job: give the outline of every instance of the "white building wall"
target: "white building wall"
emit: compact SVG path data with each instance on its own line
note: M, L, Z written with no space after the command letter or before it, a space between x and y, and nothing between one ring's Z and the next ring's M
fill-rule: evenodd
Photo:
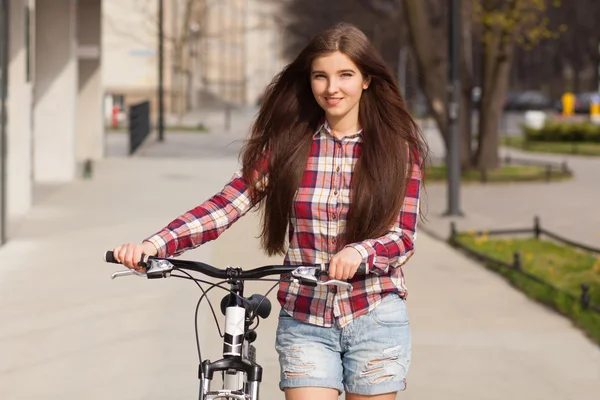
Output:
M104 154L104 127L102 115L103 105L101 70L101 0L79 0L78 9L77 39L78 43L78 88L76 134L76 159L79 165L87 160L96 160L102 158Z
M260 0L248 0L247 30L245 46L246 50L245 71L247 83L246 92L246 102L253 104L261 96L267 86L287 62L282 56L282 44L281 37L282 33L275 21L275 17L280 11L280 6L275 3L266 3Z
M275 2L260 0L197 0L203 6L199 26L189 27L198 30L200 38L198 44L192 45L196 60L192 62L192 78L190 85L193 89L191 104L201 107L207 104L197 100L198 91L207 91L224 100L248 104L253 104L273 77L283 66L285 62L281 56L280 30L274 20L281 7ZM157 83L157 2L153 0L103 0L103 24L102 43L103 47L102 70L103 87L106 93L119 93L155 99ZM165 76L166 108L171 109L169 104L172 78L174 73L170 57L172 50L170 39L179 34L185 0L164 0L164 25L167 38L165 42Z
M32 148L33 144L32 131L32 80L33 69L31 63L28 78L27 64L28 58L26 28L26 7L30 3L25 0L10 0L10 14L9 73L7 111L7 136L8 140L7 157L7 212L9 219L23 216L32 204ZM28 41L32 42L31 35Z
M76 54L76 0L36 1L36 45L35 68L36 72L34 92L34 179L38 182L50 183L70 181L75 177L76 167L75 157L78 66Z
M102 45L103 49L102 66L102 79L104 88L109 92L118 91L142 91L155 90L158 81L157 58L157 29L155 25L157 12L157 1L131 0L104 0L102 4Z

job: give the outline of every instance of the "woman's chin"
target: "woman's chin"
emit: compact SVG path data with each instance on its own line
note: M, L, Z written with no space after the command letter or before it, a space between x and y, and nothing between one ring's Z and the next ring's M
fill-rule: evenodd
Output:
M331 117L338 117L342 116L346 114L348 110L343 109L340 107L328 107L324 109L326 116Z

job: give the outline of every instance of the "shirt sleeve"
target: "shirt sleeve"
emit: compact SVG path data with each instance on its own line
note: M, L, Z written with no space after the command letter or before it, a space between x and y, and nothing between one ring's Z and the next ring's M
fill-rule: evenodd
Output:
M346 247L351 247L357 250L363 256L363 261L367 266L367 273L378 275L383 275L387 273L390 267L397 268L401 266L411 257L414 252L414 244L416 237L416 229L419 216L419 203L421 180L421 168L415 163L412 169L411 177L409 181L404 202L400 210L397 220L388 233L381 237L347 245Z
M247 213L255 204L251 200L250 188L242 176L241 171L237 171L220 192L198 206L175 219L160 231L144 240L153 244L158 250L157 256L161 258L180 255L187 250L195 248L202 244L215 239L241 217Z

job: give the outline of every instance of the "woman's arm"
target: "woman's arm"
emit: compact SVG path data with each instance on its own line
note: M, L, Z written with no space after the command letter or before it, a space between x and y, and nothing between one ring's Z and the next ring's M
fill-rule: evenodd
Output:
M202 244L215 239L241 217L247 213L255 204L252 200L250 194L250 186L242 177L240 170L233 175L231 180L224 186L223 190L200 205L182 215L170 223L160 231L144 240L152 244L157 250L157 256L162 258L179 255L187 250L195 248Z
M362 256L364 261L368 267L368 272L377 275L382 275L387 273L390 267L396 268L402 265L411 257L414 252L414 244L416 237L416 228L419 215L419 205L421 178L421 170L418 164L414 164L408 185L404 202L395 223L387 234L378 238L350 244L346 246L356 249Z

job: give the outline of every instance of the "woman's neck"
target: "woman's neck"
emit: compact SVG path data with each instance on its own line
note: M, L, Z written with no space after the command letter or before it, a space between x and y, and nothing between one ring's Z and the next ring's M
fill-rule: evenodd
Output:
M351 115L354 113L349 113L345 115L338 117L326 117L328 123L330 128L333 135L339 138L356 134L360 129L360 125L358 119L358 115Z

